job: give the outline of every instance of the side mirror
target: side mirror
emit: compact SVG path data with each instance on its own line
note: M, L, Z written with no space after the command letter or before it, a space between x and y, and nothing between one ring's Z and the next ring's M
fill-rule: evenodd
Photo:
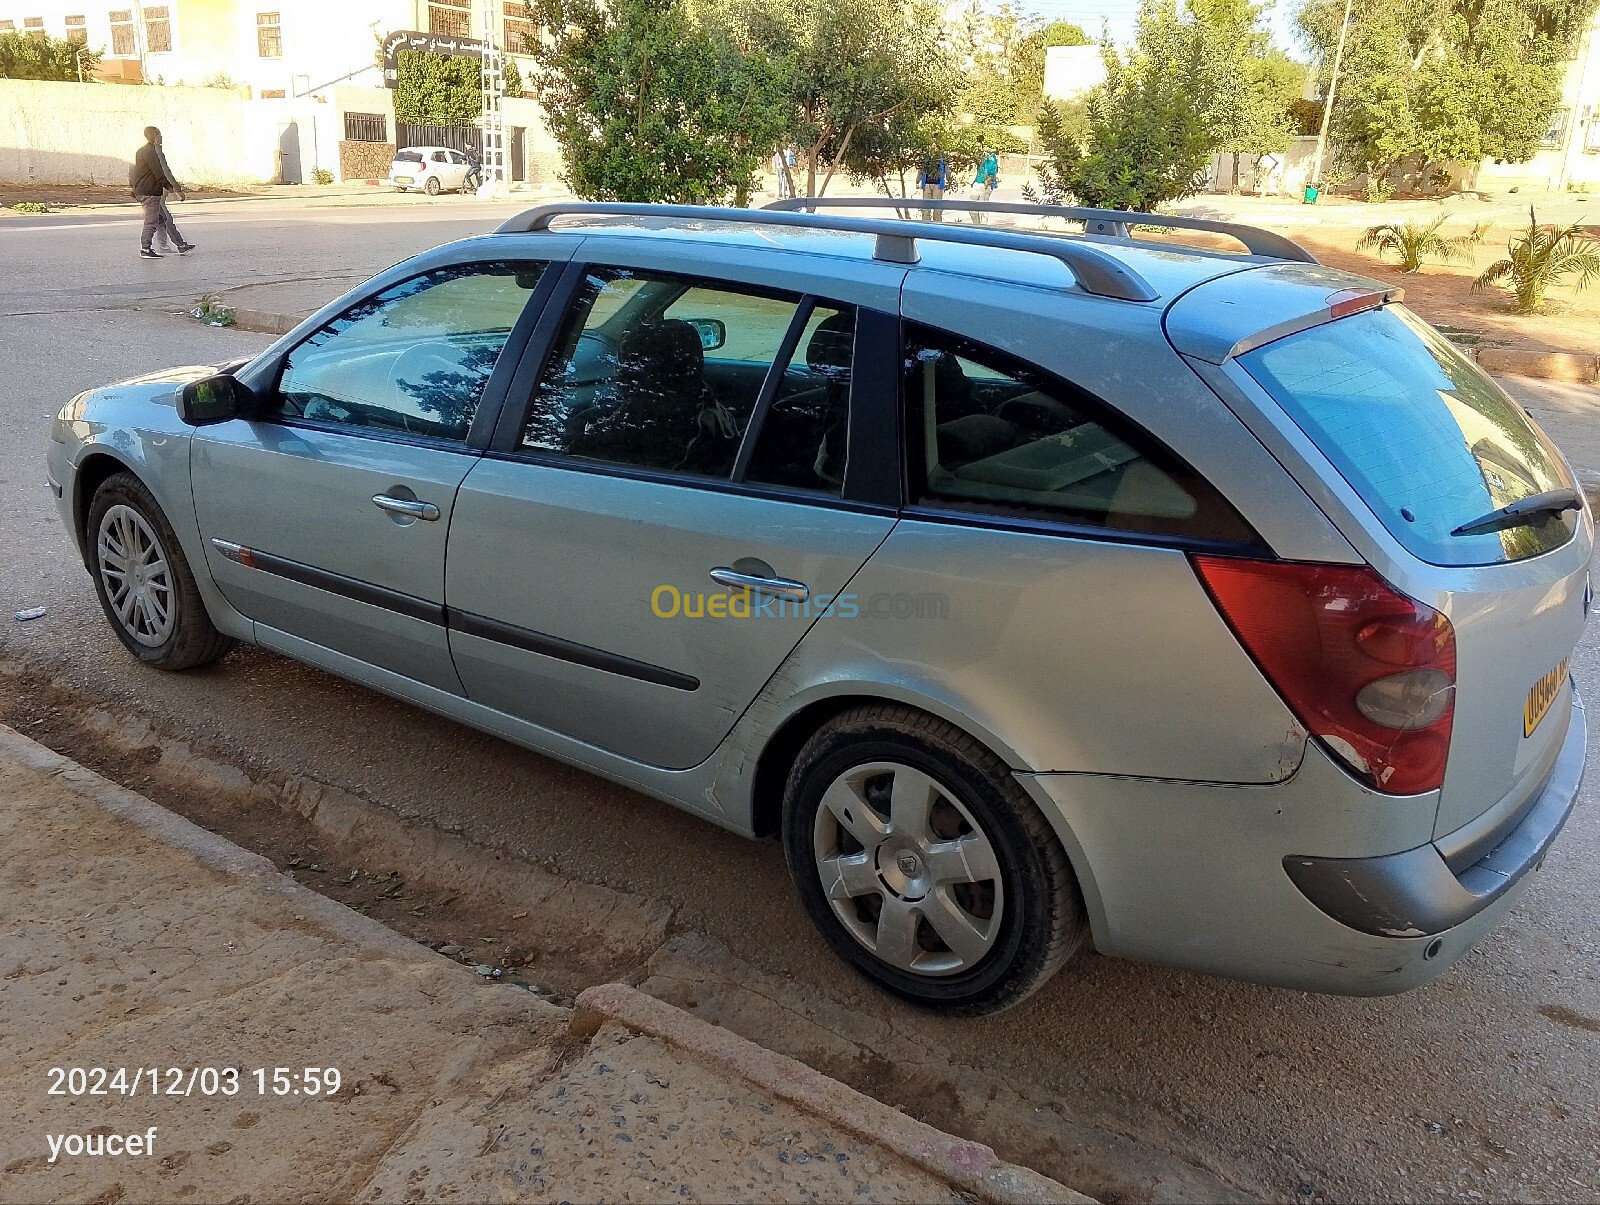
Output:
M726 324L721 320L700 318L702 319L687 319L688 324L695 329L699 336L703 352L721 349L726 343Z
M249 389L230 375L220 374L187 384L180 391L178 399L178 415L185 424L198 427L230 421L240 416L249 398Z

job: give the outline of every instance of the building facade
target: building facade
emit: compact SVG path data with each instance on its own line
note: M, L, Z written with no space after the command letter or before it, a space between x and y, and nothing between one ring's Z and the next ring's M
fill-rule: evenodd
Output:
M491 9L501 46L513 53L521 48L523 34L530 31L521 0L166 0L0 0L0 28L79 40L105 54L102 76L113 80L171 85L244 87L257 99L284 99L308 95L340 83L382 85L378 56L382 39L394 31L417 30L475 38L481 35L483 8Z

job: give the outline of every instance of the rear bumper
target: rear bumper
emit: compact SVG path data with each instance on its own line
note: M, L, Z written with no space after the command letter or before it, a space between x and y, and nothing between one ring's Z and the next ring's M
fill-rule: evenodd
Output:
M1301 990L1368 997L1406 991L1439 976L1489 933L1518 902L1571 809L1583 768L1587 726L1578 707L1538 800L1488 854L1454 875L1432 842L1439 795L1385 796L1361 787L1312 741L1296 774L1279 783L1242 786L1075 774L1016 774L1062 839L1079 879L1096 946L1102 953ZM1312 899L1285 871L1290 863L1330 865L1346 873L1330 877L1351 889L1330 907ZM1391 902L1376 925L1346 923L1372 916L1348 902L1382 882Z
M1359 932L1386 937L1432 936L1465 924L1507 894L1524 875L1537 868L1566 821L1576 801L1585 768L1587 733L1585 711L1574 689L1569 727L1556 761L1538 795L1517 824L1487 854L1458 874L1453 872L1434 842L1387 856L1364 858L1287 857L1282 864L1292 881L1308 900L1330 917Z

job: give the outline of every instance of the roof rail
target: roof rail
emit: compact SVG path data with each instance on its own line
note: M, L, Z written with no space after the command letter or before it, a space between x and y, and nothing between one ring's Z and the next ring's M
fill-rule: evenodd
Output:
M982 202L966 200L926 200L918 198L854 197L791 197L769 203L764 209L775 212L813 212L821 208L892 208L903 211L923 209L986 213L1008 213L1055 217L1084 222L1086 233L1131 239L1131 226L1138 225L1198 230L1227 235L1242 243L1251 254L1283 260L1318 263L1314 256L1292 240L1268 230L1242 224L1183 216L1019 202Z
M556 219L609 216L687 219L715 222L772 225L870 235L875 237L874 259L910 265L918 262L917 240L933 240L1039 254L1063 262L1083 291L1100 296L1140 302L1157 300L1160 294L1138 273L1090 243L1064 240L1049 235L996 229L980 226L945 226L892 219L858 218L785 211L613 202L557 202L531 208L502 224L496 233L525 233L546 231Z

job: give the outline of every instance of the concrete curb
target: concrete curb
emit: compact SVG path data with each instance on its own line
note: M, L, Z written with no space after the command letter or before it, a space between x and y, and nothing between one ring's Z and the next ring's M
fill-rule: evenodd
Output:
M298 317L258 310L234 308L234 329L280 336L291 332L306 316Z
M1093 1205L1095 1200L1028 1169L1001 1161L991 1147L955 1137L914 1119L791 1058L769 1050L624 984L616 983L592 987L579 994L570 1029L576 1037L592 1037L607 1020L659 1040L731 1074L899 1156L906 1161L985 1201L1003 1205L1041 1205L1046 1202Z
M1565 352L1547 352L1502 348L1480 348L1475 355L1479 365L1492 374L1531 377L1579 383L1600 383L1600 355Z

